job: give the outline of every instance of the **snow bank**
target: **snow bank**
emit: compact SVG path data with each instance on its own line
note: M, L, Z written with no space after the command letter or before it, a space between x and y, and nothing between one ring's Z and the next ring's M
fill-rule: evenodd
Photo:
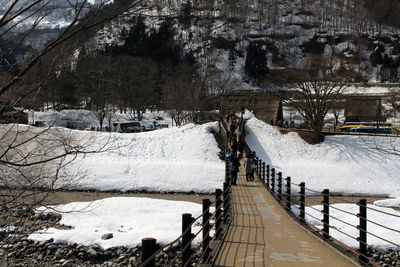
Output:
M72 165L67 167L70 173L77 173L76 181L78 184L69 189L114 190L126 191L142 190L158 192L187 192L210 193L221 187L224 180L224 162L218 158L219 149L211 130L218 130L218 122L201 125L188 124L181 127L169 128L150 132L125 134L111 133L114 148L103 153L87 155L74 161ZM110 138L110 134L104 133L102 137L105 141Z
M34 166L25 170L17 170L3 164L0 169L7 179L8 187L15 183L32 185L33 178L37 187L54 183L56 188L86 190L95 190L106 191L113 190L126 191L183 192L214 193L216 188L222 187L224 179L224 162L218 158L220 150L214 137L210 130L218 131L218 122L201 125L188 124L181 127L168 128L150 132L136 133L115 133L82 131L53 127L49 129L22 125L17 126L9 125L0 125L0 133L4 134L1 145L4 151L11 144L21 143L17 151L8 152L8 157L14 157L14 161L28 157L30 161L46 159L64 154L64 141L75 147L79 147L80 151L103 151L98 153L79 154L76 159L72 156L42 165ZM29 179L21 180L22 171ZM58 172L59 165L67 165Z
M62 205L52 206L48 208L42 207L38 209L38 212L55 212L63 214L60 224L71 226L73 229L62 229L50 228L41 230L30 235L29 238L35 240L43 241L53 238L55 243L75 243L83 245L99 245L105 249L112 247L119 246L135 247L141 244L141 239L147 237L152 237L157 239L157 243L162 244L166 244L172 241L176 238L181 235L181 229L182 213L191 213L193 217L199 216L202 212L202 205L189 202L162 200L146 198L120 197L114 197L90 202L74 202ZM113 233L113 238L103 241L102 236L109 233ZM193 226L193 231L196 232L200 229L198 226ZM195 239L195 243L200 242L200 235Z
M393 141L396 146L400 147L400 140L395 138L381 137L335 136L326 137L323 143L315 145L306 144L296 133L282 134L271 126L253 117L247 122L246 127L247 133L246 140L252 150L256 150L257 156L283 173L284 177L291 176L294 183L306 182L306 188L322 191L325 187L334 192L345 194L381 195L400 196L400 182L399 178L400 170L399 157L380 152L371 148L373 144L385 145L389 146L389 141Z
M83 110L79 109L79 110L46 111L45 112L29 110L27 111L29 114L28 119L30 124L40 121L44 122L47 126L57 126L74 128L79 129L90 129L91 127L98 128L100 124L98 119L93 111L87 110ZM143 115L142 123L152 123L156 120L158 124L164 124L172 126L172 120L170 116L165 111L155 112L157 111L151 112L150 110L146 110L146 111ZM137 119L130 113L116 113L118 112L110 114L111 117L106 117L103 122L103 127L107 126L111 127L113 125L109 125L109 118L111 122L124 121L131 121Z
M393 207L400 208L400 197L396 197L398 198L393 198L380 200L374 201L374 203L373 204L378 206L385 207Z
M368 204L367 217L368 215L367 230L368 232L374 235L367 234L368 245L378 249L398 249L398 246L394 245L399 243L400 238L400 234L397 230L400 222L400 212L389 208L376 207L376 206ZM359 207L354 204L332 204L330 211L330 235L336 239L350 247L355 248L359 248L359 243L356 239L359 235L359 231L356 227L359 223L359 219L357 215L359 211ZM323 222L314 218L322 218L323 216L319 210L323 210L322 205L317 205L310 207L306 207L306 221L320 229L323 229ZM299 215L299 211L298 206L292 206L296 214ZM394 244L391 244L381 239L386 239ZM387 229L387 228L396 229L394 232ZM380 227L378 224L383 225L388 228ZM339 210L343 210L349 213L345 213ZM372 235L380 237L378 238ZM386 214L380 213L385 212ZM392 214L393 216L387 215Z

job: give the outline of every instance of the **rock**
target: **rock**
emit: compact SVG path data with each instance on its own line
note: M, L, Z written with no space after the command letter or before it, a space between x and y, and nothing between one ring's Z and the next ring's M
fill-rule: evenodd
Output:
M63 250L59 249L55 254L55 258L58 260L62 259L62 257L63 259L65 254Z
M53 242L55 240L52 238L49 239L43 242L43 245L45 245Z
M139 262L137 258L135 257L130 257L128 261L129 261L129 263L135 266L138 265Z
M74 261L68 260L66 261L61 265L64 267L73 267L76 265L72 262Z
M44 215L43 216L43 212L37 212L39 213L35 213L34 218L34 219L39 220L43 219Z
M87 250L87 253L90 258L97 258L98 254L98 252L92 248L91 248Z
M165 253L167 253L170 249L171 251L171 247L169 246L165 246L167 247L164 247L162 251Z
M50 244L48 247L49 250L52 251L56 250L58 247L56 244Z
M104 234L101 238L101 239L106 240L113 238L113 234L111 233L106 233L108 234Z
M84 259L86 254L83 252L79 252L78 255L79 258Z

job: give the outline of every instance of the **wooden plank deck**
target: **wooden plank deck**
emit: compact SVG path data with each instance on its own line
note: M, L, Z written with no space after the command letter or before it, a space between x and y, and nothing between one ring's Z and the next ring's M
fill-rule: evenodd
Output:
M233 186L232 191L232 221L226 237L216 260L214 266L230 266L234 267L245 266L301 266L333 266L337 267L360 266L360 265L311 233L288 215L270 194L256 177L254 181L246 182L242 166L238 178L238 186Z

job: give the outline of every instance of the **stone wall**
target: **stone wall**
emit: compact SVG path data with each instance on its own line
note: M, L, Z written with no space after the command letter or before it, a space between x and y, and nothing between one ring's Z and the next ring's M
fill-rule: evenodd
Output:
M345 112L345 117L347 122L366 122L379 120L384 121L385 119L382 113L383 108L381 102L381 98L369 97L354 97L346 99Z
M280 93L272 92L263 92L261 93L238 93L222 96L221 103L221 112L222 116L227 115L225 114L240 112L242 107L251 111L260 119L268 123L273 119L274 123L278 120L283 118L282 105L282 98Z

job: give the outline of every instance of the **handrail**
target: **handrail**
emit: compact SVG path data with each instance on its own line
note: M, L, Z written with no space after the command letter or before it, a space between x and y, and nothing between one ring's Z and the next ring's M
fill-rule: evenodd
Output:
M230 196L231 189L230 185L219 195L214 202L208 202L209 206L202 214L193 219L187 227L180 236L175 239L167 244L161 247L148 258L139 265L139 267L143 267L150 263L160 253L166 248L178 243L185 235L189 233L192 235L190 241L183 247L181 249L174 258L168 261L164 266L173 266L182 256L185 250L191 246L191 242L202 232L203 232L206 225L210 227L209 228L206 233L209 237L209 233L216 227L216 221L220 219L225 215L221 212L222 206L222 200L226 200L224 196L228 196L228 200L230 201ZM219 233L220 228L224 228L220 237L219 238L224 238L227 232L226 228L230 223L231 211L229 203L228 206L228 217L226 221L226 225L219 225L219 229L214 229L215 234ZM209 218L205 221L201 222L202 226L195 235L191 234L191 229L194 224L199 223L201 218L203 218L205 214L209 214ZM221 245L215 244L217 238L214 234L215 239L211 239L206 249L207 250L214 246L218 251ZM217 206L216 205L214 212L210 213L209 208L210 206L219 202L221 203ZM193 254L189 258L188 262L182 263L182 266L189 266L191 259L192 261ZM209 255L207 259L208 263L213 261L212 257L213 255ZM201 260L203 255L206 251L203 251L201 256L199 259ZM200 263L200 261L195 263L197 267ZM200 247L203 244L204 240L200 242ZM219 211L220 214L217 218L216 215ZM211 223L214 218L214 224Z
M287 212L298 220L302 224L307 227L323 239L331 243L337 244L346 253L351 252L363 264L370 264L378 266L368 254L368 249L367 235L372 236L396 247L400 247L400 244L379 236L379 235L367 230L367 222L374 224L387 230L396 233L400 233L400 231L384 225L367 218L367 210L371 210L391 217L400 218L400 215L394 214L374 208L366 204L366 200L355 203L336 196L331 196L328 189L322 192L310 189L305 187L305 183L298 184L292 183L289 176L286 185L282 182L282 174L277 172L272 166L268 165L260 159L257 159L257 168L255 172L261 182L276 200ZM323 216L322 221L315 213L311 214L305 210L305 199L304 195L306 190L313 193L312 196L319 195L328 199L327 203L316 200L312 197L306 198L309 200L324 206L324 210L320 210L312 206L308 206L307 209L316 211ZM351 249L346 245L329 235L329 229L336 231L358 242L359 247L358 251ZM329 204L329 197L348 204L358 205L359 209L359 213L355 214L333 205ZM354 228L358 230L359 236L355 236L345 232L335 227L329 222L329 217L343 224ZM329 208L336 210L338 214L342 213L356 217L360 221L358 226L330 214ZM294 212L292 208L295 192L300 197L300 201L296 200L303 205L299 207L300 216ZM322 222L323 229L319 229L307 222L305 215ZM290 185L293 185L300 188L300 193L293 190ZM286 188L286 193L283 192L282 188ZM324 221L327 216L328 220ZM301 193L302 187L304 191Z

